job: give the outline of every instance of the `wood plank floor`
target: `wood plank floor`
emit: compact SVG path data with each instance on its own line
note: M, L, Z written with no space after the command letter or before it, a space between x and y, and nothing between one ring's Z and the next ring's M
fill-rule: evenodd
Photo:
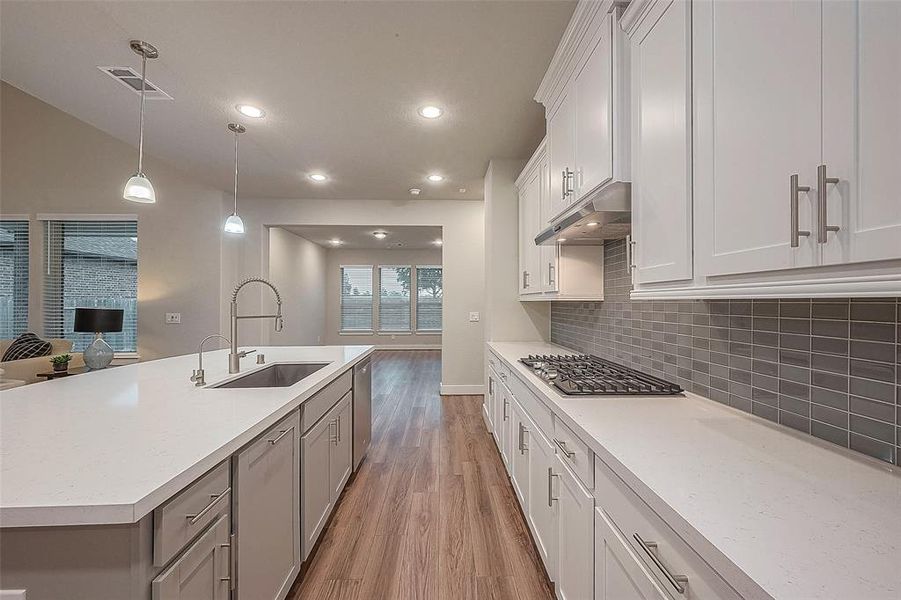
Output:
M439 396L440 358L439 351L393 351L376 353L373 360L373 442L358 474L345 491L309 565L288 596L290 600L335 599L366 600L454 600L553 599L553 593L497 451L481 417L481 396Z

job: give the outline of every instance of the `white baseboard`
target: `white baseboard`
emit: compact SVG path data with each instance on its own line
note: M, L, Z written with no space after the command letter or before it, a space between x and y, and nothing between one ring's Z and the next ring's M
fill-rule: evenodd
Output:
M447 385L442 383L440 386L440 395L484 395L484 385Z
M395 350L441 350L441 345L375 345L375 349L378 351Z
M26 600L26 589L18 589L16 590L0 590L0 600Z

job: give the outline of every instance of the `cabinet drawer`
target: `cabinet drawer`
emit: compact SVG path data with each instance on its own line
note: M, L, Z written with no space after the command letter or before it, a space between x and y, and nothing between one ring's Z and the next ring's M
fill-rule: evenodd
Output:
M351 389L353 380L352 368L342 374L335 380L305 402L302 406L302 418L301 429L305 432L317 422Z
M509 389L510 383L511 373L509 368L504 361L498 357L494 353L489 351L488 354L488 365L496 371L502 383L504 383Z
M530 418L546 437L550 438L553 431L552 415L550 409L532 392L528 388L518 377L514 376L510 379L509 386L514 397L519 403L523 410Z
M626 485L599 459L595 459L595 496L598 507L604 511L629 545L634 555L640 558L646 570L654 575L662 588L675 598L685 598L691 600L741 600L741 596L723 580L720 576ZM685 594L678 592L677 585L685 586ZM682 577L687 577L687 583L683 582Z
M553 421L553 431L552 442L554 443L556 452L561 459L579 478L588 489L594 489L593 472L593 453L585 443L564 423L555 415Z
M194 538L219 516L229 510L231 497L229 460L226 460L201 477L164 504L154 510L153 522L154 526L154 541L153 554L155 566L163 566L177 554Z

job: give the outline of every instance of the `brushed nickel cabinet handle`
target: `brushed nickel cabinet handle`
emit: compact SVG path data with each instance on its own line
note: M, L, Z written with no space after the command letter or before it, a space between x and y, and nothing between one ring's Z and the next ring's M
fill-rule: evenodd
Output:
M218 545L223 549L228 549L229 553L229 562L228 560L229 571L228 576L224 577L220 577L220 582L229 582L229 589L231 589L231 583L233 570L232 569L232 543L226 543ZM230 537L230 542L233 537L233 533Z
M505 422L508 418L508 410L507 410L509 403L507 399L505 398L503 402L503 419Z
M186 515L185 516L188 521L190 525L194 525L216 506L219 500L231 492L231 487L227 487L224 491L218 494L210 494L211 500L199 513Z
M555 285L555 274L556 268L553 262L548 262L548 285Z
M340 414L337 418L336 427L336 445L341 442L341 418Z
M276 444L291 431L291 429L287 429L279 432L279 435L273 439L271 439L267 440L270 445L274 445Z
M688 583L688 578L683 575L673 575L658 557L654 551L657 547L656 542L646 542L637 532L632 536L658 569L662 572L669 583L679 594L684 594Z
M799 230L799 194L802 192L810 192L810 186L799 186L799 174L793 174L790 178L790 221L791 241L790 245L793 249L799 247L799 236L808 237L811 231Z
M571 451L566 447L566 443L554 437L554 442L563 453L568 459L572 460L575 455L575 451Z
M567 169L563 169L561 177L561 199L565 199L567 195Z
M555 499L553 496L553 477L555 476L553 472L553 468L549 466L548 471L548 506L553 508L553 502Z
M522 453L523 455L528 448L525 445L525 435L530 431L521 423L519 423L519 442L518 444L521 455Z
M835 232L839 231L840 227L832 225L828 225L827 208L827 193L826 189L827 185L839 183L839 178L827 177L827 166L824 164L818 166L817 172L818 184L817 195L818 193L818 210L817 221L818 225L817 232L817 241L822 244L827 242L827 235L830 231Z

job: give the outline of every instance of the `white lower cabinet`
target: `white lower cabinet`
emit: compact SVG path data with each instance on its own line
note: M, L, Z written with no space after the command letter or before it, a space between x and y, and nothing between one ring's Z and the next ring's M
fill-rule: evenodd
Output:
M300 411L294 411L237 454L234 461L233 476L235 491L235 522L237 574L236 597L241 600L281 600L286 596L298 573L301 563L300 532Z
M230 591L230 542L230 515L227 513L220 516L176 561L153 580L151 587L153 600L228 600Z
M529 509L529 487L530 465L529 437L531 430L527 417L521 405L514 399L512 406L511 418L512 432L512 449L510 457L510 471L513 487L524 513L527 514Z
M303 494L302 503L302 554L304 561L308 557L324 527L349 477L352 467L351 444L351 419L350 415L351 393L348 393L301 437Z
M488 393L485 395L483 408L489 432L493 435L495 427L495 420L497 397L496 399L498 385L497 376L493 369L488 367Z
M556 490L554 498L557 504L558 522L558 561L556 582L557 596L562 600L590 600L593 594L594 544L593 526L594 496L581 483L558 455L552 476L556 481Z
M654 577L648 573L601 508L597 508L595 512L594 567L594 600L671 600L671 597L664 592Z
M524 511L538 551L547 571L549 578L553 581L557 580L558 533L557 504L553 499L553 471L555 463L554 447L539 430L533 429L529 437L529 464L528 495L530 500L528 511Z

